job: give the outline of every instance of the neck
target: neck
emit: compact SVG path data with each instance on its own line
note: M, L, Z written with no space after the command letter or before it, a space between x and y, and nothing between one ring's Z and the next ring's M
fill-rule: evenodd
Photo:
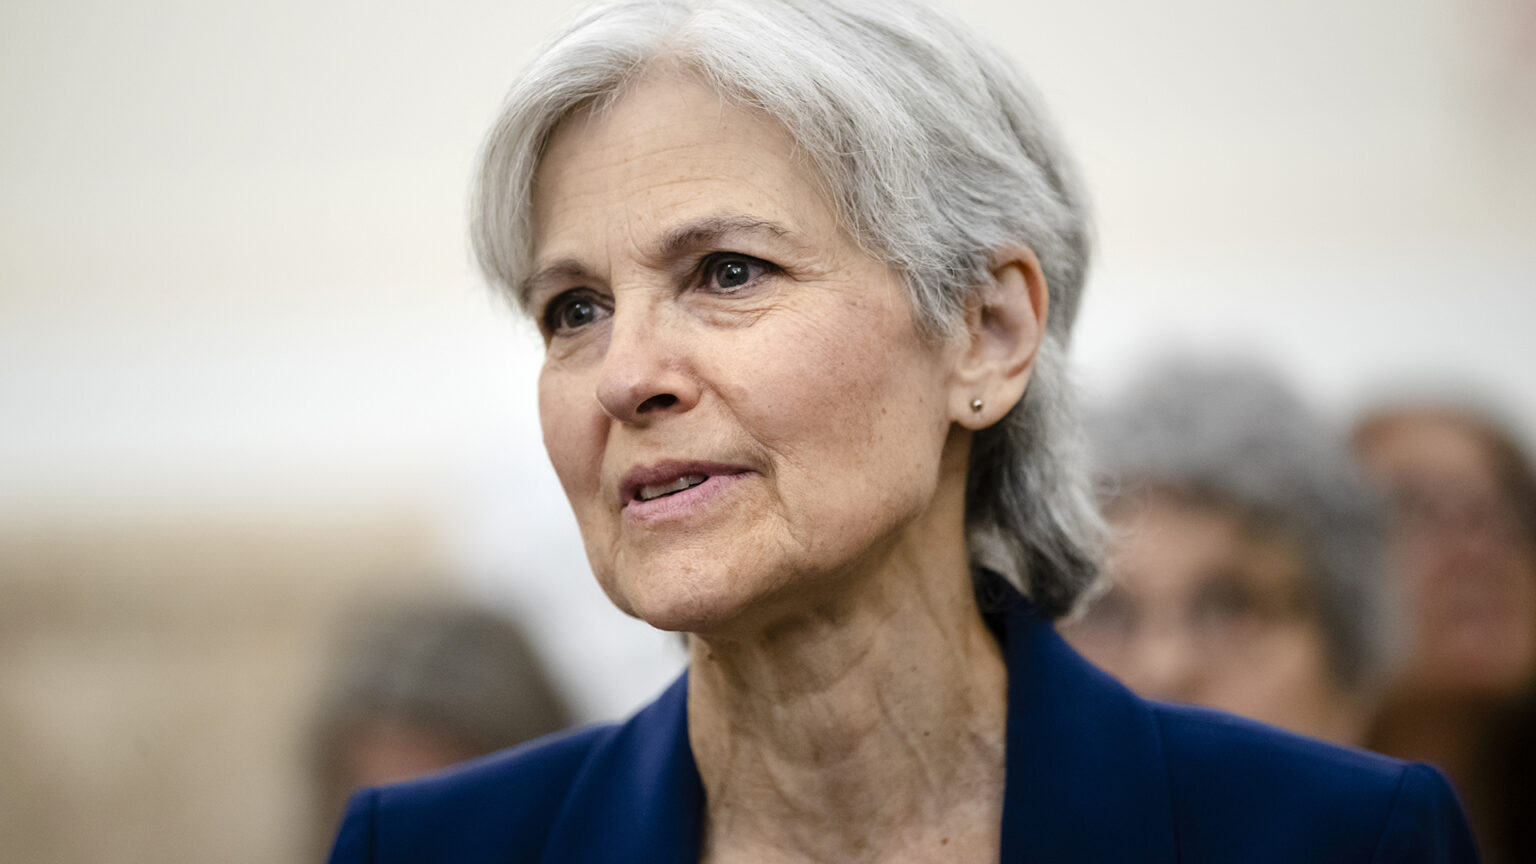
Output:
M689 698L689 737L706 791L705 860L714 861L834 860L841 861L993 861L998 851L1003 791L1007 680L1002 656L976 608L962 543L954 556L896 554L880 572L858 581L857 590L780 621L746 639L694 638L692 650Z

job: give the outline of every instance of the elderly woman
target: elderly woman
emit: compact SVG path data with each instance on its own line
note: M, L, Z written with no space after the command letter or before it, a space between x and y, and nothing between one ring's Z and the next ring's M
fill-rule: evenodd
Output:
M1353 466L1342 435L1320 419L1272 373L1256 365L1179 359L1145 369L1126 387L1124 396L1090 418L1090 436L1107 494L1106 511L1114 531L1107 571L1111 587L1062 633L1088 658L1145 697L1206 705L1340 743L1362 745L1392 636L1388 588L1379 577L1380 514Z
M1460 811L1435 771L1280 737L1223 716L1150 706L1090 668L1050 628L1094 580L1097 518L1072 452L1063 357L1084 278L1088 232L1078 191L1038 103L1009 63L952 20L910 0L633 0L594 8L532 63L489 137L479 182L477 248L487 270L537 321L547 345L538 394L546 448L574 511L596 576L617 607L662 629L691 633L689 673L625 724L587 729L432 780L359 794L348 808L334 862L1152 861L1468 860Z

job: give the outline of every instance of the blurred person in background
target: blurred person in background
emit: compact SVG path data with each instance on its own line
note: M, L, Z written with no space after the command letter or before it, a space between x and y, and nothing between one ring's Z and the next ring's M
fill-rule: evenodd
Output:
M1536 803L1530 787L1536 779L1536 477L1528 453L1505 427L1480 411L1422 401L1380 409L1361 418L1352 436L1355 450L1367 472L1389 496L1394 516L1388 569L1409 610L1406 661L1392 683L1370 736L1370 745L1384 753L1431 762L1446 770L1460 791L1489 862L1536 862Z
M1350 745L1362 744L1388 650L1390 605L1376 570L1381 537L1379 509L1353 469L1342 434L1323 421L1274 374L1256 365L1179 360L1164 362L1141 374L1119 401L1090 417L1089 432L1106 495L1106 511L1113 533L1107 564L1108 590L1062 631L1083 654L1147 698L1212 706L1312 736Z
M561 729L570 724L569 710L515 621L494 610L465 600L417 597L359 610L345 628L325 679L313 729L312 767L321 805L321 827L327 846L348 797L358 788L412 779Z

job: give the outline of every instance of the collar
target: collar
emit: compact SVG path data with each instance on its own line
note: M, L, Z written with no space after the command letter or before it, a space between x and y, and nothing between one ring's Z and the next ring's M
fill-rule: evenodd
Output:
M1006 771L1001 860L1070 860L1080 862L1172 862L1176 856L1169 782L1156 723L1145 703L1076 654L1022 596L1015 594L988 618L1004 650L1009 678ZM657 699L596 746L552 828L545 862L698 862L705 795L688 739L686 672Z
M1001 861L1168 862L1176 861L1173 805L1159 731L1147 704L1078 655L1021 596L1005 614L1001 637L1009 674L1006 773Z

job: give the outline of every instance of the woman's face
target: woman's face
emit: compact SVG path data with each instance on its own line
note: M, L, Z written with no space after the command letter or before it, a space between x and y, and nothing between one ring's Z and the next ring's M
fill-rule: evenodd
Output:
M1497 696L1518 692L1536 680L1536 550L1513 516L1483 440L1450 417L1421 416L1394 421L1370 437L1361 451L1365 468L1391 496L1397 516L1390 556L1391 569L1400 581L1410 614L1412 639L1401 682L1406 691L1423 695L1469 693Z
M1109 563L1110 590L1062 632L1085 656L1145 697L1211 706L1310 735L1354 744L1364 729L1360 707L1337 683L1328 664L1327 646L1309 589L1303 554L1289 534L1257 530L1232 512L1153 494L1124 503L1110 516L1116 535Z
M851 242L786 133L771 119L724 102L698 83L669 76L640 84L607 109L579 114L558 127L536 178L533 277L526 296L548 343L538 391L545 445L580 525L590 563L617 606L661 628L706 633L766 624L870 575L900 556L931 555L935 545L963 550L963 483L967 442L950 424L952 347L920 341L900 277Z

